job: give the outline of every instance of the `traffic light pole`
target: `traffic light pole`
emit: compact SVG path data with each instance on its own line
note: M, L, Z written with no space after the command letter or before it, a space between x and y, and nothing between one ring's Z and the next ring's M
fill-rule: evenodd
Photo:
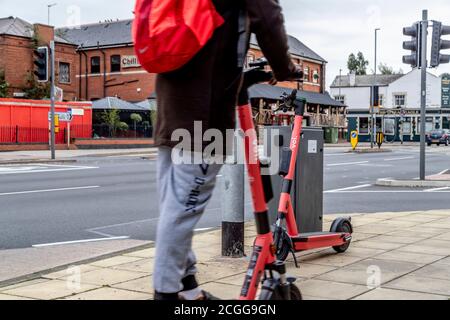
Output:
M421 25L421 46L420 50L421 58L421 115L420 117L421 121L420 126L420 180L425 180L426 172L425 162L426 162L426 121L426 94L427 86L426 88L427 66L428 66L427 59L427 45L428 23L428 11L424 9Z
M51 122L50 143L51 155L51 159L54 160L56 159L55 144L55 45L54 41L50 41L50 51L51 61L50 65L51 85L50 91L51 109Z

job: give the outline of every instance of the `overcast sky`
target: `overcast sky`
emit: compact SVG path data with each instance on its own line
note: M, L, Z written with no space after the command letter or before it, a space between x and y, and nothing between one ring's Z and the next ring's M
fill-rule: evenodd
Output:
M374 48L374 29L380 27L378 61L386 63L396 69L402 68L407 73L411 68L401 63L401 56L407 53L402 50L402 42L405 38L402 34L402 28L411 24L421 18L422 9L429 9L429 20L438 20L450 26L450 1L446 0L371 0L279 0L284 9L288 32L298 38L328 61L327 72L327 88L335 76L339 74L339 69L343 69L343 75L347 73L346 61L350 53L362 51L370 63L369 68L373 70ZM129 0L0 0L0 16L18 16L30 22L36 22L47 23L47 4L58 3L51 11L51 24L62 26L97 22L107 19L124 19L132 17L134 1ZM439 67L434 73L440 74L446 72L450 72L450 64Z

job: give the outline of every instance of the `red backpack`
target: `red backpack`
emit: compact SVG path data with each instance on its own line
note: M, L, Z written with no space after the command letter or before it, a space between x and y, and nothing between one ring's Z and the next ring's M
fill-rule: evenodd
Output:
M217 12L211 0L137 0L135 8L135 18L133 24L132 34L137 56L142 67L151 73L163 73L173 71L180 68L192 59L208 41L212 36L215 30L224 23L224 19Z

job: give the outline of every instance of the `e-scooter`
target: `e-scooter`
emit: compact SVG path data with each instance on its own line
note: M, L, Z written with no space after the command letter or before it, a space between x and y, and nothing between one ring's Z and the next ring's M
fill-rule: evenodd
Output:
M270 181L270 177L261 175L261 163L258 157L258 145L257 136L253 119L252 108L248 98L248 88L254 84L270 81L273 73L263 71L267 61L261 60L250 64L250 69L245 72L244 81L238 101L238 115L241 128L245 134L244 140L246 165L248 173L256 222L257 236L254 242L253 251L250 257L250 261L240 296L240 300L255 300L260 283L263 282L259 300L302 300L299 288L294 284L295 278L286 277L286 265L284 261L278 261L276 255L277 250L269 221L267 202L273 197Z
M239 98L238 107L238 115L241 129L245 132L245 156L255 214L257 233L240 297L241 300L255 300L260 282L263 282L259 300L301 300L302 296L300 291L294 283L296 278L287 277L285 260L290 252L296 252L325 247L332 247L338 252L346 251L351 242L352 226L349 218L339 218L334 221L331 227L331 232L323 232L303 234L299 234L296 223L290 195L294 176L302 129L303 116L305 111L306 101L297 99L295 90L289 95L284 96L281 108L285 110L294 109L295 117L290 149L284 155L281 167L280 174L284 177L277 222L273 233L269 221L267 203L273 198L273 194L270 177L261 175L261 163L258 156L258 145L252 110L248 97L248 88L255 84L268 81L273 77L272 73L264 71L267 61L261 60L250 64L250 69L245 72L244 81ZM285 221L288 228L282 227Z
M291 140L290 147L283 150L279 173L283 178L282 189L280 197L277 220L274 229L274 236L276 247L276 253L278 260L285 261L289 254L292 252L296 266L298 265L295 253L313 249L332 247L336 252L341 253L345 252L348 248L352 239L353 228L351 222L351 218L347 218L341 217L334 220L332 224L329 232L299 233L291 198L291 191L294 179L300 142L301 142L303 118L305 110L306 100L297 100L297 90L293 90L291 94L283 97L284 102L280 108L285 112L289 109L293 107L295 115Z

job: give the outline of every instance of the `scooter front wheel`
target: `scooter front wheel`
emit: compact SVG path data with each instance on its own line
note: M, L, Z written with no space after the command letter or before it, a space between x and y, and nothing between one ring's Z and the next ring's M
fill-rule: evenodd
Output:
M272 290L263 289L260 296L260 300L271 301L275 301L286 300L283 293L282 289L280 285L278 285ZM294 284L292 282L289 286L290 298L289 300L296 301L298 301L303 300L302 295L300 289Z

